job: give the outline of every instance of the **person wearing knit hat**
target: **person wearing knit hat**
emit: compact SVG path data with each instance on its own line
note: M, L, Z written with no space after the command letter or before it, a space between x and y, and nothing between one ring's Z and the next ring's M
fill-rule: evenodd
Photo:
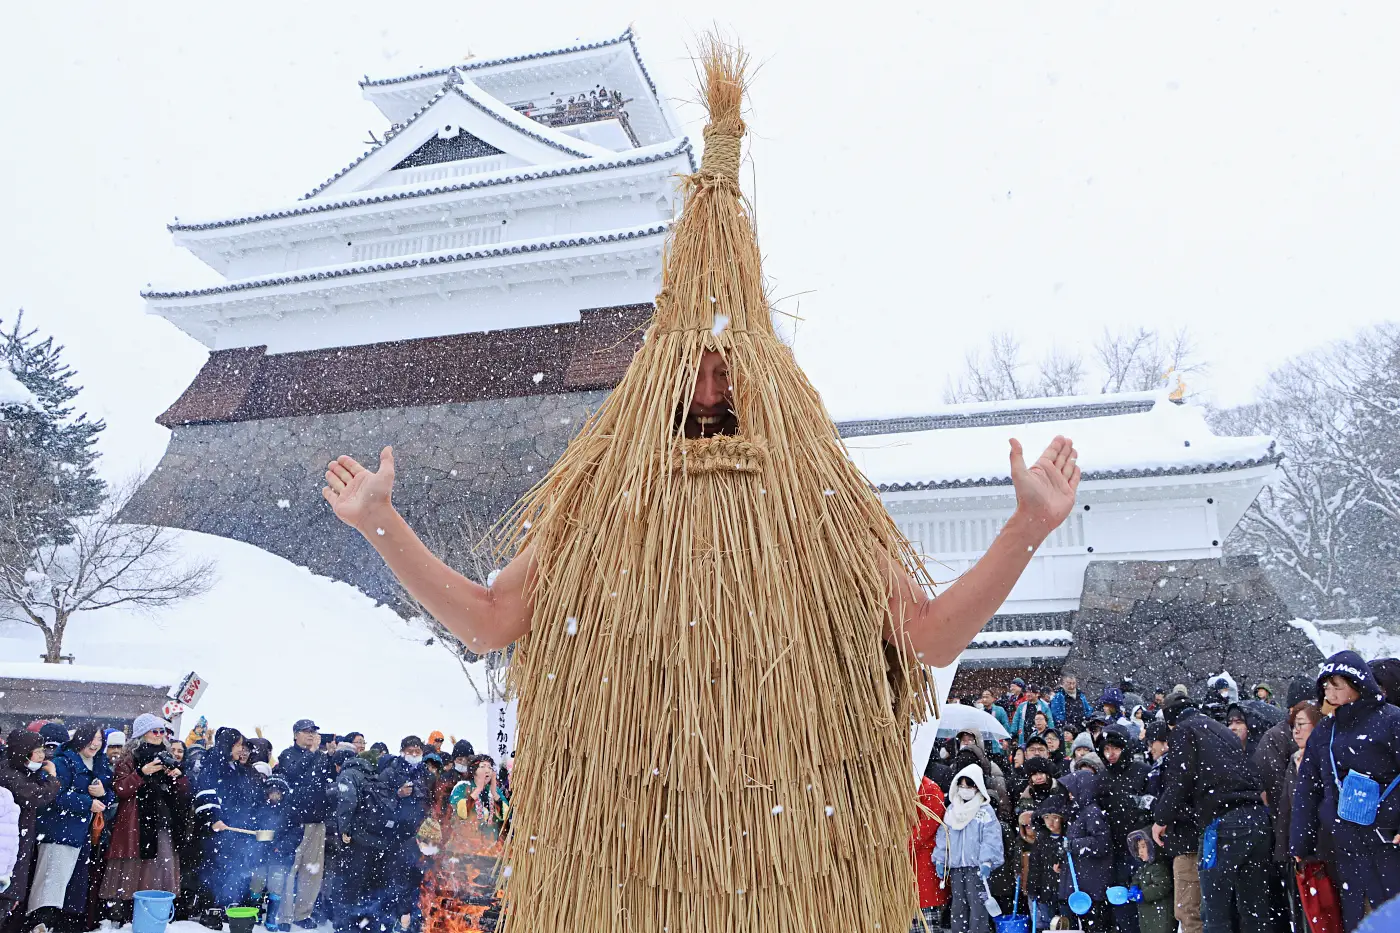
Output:
M1081 732L1075 738L1071 747L1071 762L1077 762L1081 757L1087 753L1092 753L1096 750L1094 743L1088 732Z
M143 713L138 716L134 722L130 738L133 742L140 740L149 734L158 731L163 735L168 735L170 731L169 724L159 716L151 713Z
M52 753L67 742L70 736L67 727L60 723L54 722L47 722L40 727L39 732L44 741L45 748Z
M114 767L125 751L126 741L126 736L122 731L113 729L105 732L106 746L106 754L110 764Z

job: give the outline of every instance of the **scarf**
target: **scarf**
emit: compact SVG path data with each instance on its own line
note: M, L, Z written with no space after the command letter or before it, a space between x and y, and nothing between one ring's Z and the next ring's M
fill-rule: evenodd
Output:
M958 790L955 786L951 793L951 798L945 813L944 822L952 829L961 830L974 818L984 805L990 804L990 800L981 791L977 792L971 800L962 800L958 794Z

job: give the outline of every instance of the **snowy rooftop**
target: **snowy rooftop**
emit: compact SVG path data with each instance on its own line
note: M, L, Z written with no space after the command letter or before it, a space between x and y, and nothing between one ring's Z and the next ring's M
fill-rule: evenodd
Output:
M635 36L630 26L623 34L612 38L555 49L492 59L472 60L461 64L394 77L371 79L366 76L359 84L364 88L381 87L415 82L432 78L445 77L457 71L478 71L600 49L628 43L645 75L645 68L636 49Z
M168 671L159 671L136 668L96 666L72 664L50 664L39 662L0 662L0 678L28 680L80 682L114 684L129 684L163 688L168 688L180 683L184 675Z
M483 173L468 180L379 188L360 194L331 199L302 200L293 206L271 209L238 216L179 221L166 225L171 232L202 231L327 212L368 205L389 204L423 197L484 189L530 181L592 174L616 169L662 162L680 155L688 155L693 165L692 145L687 137L676 141L633 150L613 158L564 163L557 166L507 169L491 173Z
M1156 392L960 405L913 417L850 420L839 424L852 459L882 492L1010 484L1007 440L1014 436L1022 442L1029 462L1058 434L1074 439L1085 481L1228 471L1269 464L1280 458L1270 437L1218 437L1211 431L1200 408L1171 401L1165 392Z

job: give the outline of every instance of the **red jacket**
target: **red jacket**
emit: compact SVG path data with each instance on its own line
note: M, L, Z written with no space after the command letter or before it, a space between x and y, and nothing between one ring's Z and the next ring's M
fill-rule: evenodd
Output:
M136 794L146 779L136 767L130 755L126 754L120 758L114 770L113 787L118 798L117 816L112 832L107 859L140 859L140 837ZM186 803L190 798L190 786L183 773L176 782L179 798ZM181 841L177 839L172 841L177 848Z
M945 797L938 785L925 775L919 790L919 803L932 812L935 816L921 819L915 826L909 842L909 847L918 884L921 908L939 907L948 903L948 890L940 886L934 869L932 857L937 831L945 811Z

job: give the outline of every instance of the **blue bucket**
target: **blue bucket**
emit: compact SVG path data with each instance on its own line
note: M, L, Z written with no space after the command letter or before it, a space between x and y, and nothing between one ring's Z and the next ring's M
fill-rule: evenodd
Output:
M132 933L163 933L173 917L175 895L169 892L149 890L135 892L133 899Z
M1016 880L1015 892L1013 896L1012 911L1011 915L1004 915L993 918L993 922L997 933L1030 933L1030 918L1024 915L1018 915L1019 905L1020 880L1018 876Z

